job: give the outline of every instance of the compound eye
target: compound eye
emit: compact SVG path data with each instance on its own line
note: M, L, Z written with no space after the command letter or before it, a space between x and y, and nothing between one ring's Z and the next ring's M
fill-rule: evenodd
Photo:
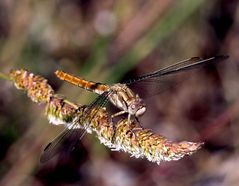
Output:
M146 110L146 107L141 107L143 108L138 109L136 113L135 114L136 117L140 116L144 114Z

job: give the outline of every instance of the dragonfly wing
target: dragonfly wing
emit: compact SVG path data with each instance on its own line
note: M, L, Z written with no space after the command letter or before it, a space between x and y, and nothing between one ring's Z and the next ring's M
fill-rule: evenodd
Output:
M45 163L47 161L51 159L56 155L64 151L70 152L71 151L76 147L78 142L79 136L84 135L85 131L80 129L68 129L68 128L64 130L55 138L45 147L43 153L41 154L40 161L41 163Z
M90 109L98 107L102 107L101 108L105 106L109 101L109 95L110 97L113 93L113 91L105 91L104 93L96 97L96 99L86 108Z
M208 65L206 64L212 63L218 61L222 61L228 58L228 56L223 56L217 56L209 58L203 59L199 57L195 57L188 59L184 60L169 66L153 72L137 77L126 82L124 83L128 85L131 84L141 81L143 81L147 79L160 77L162 76L171 74L183 71L188 70L199 67L203 65Z
M167 92L171 90L173 91L174 90L183 83L184 80L182 78L170 77L163 76L160 78L156 78L144 79L146 80L139 82L141 83L134 83L130 85L130 88L135 92L142 98L146 100L146 99L151 98L151 97L162 93Z
M79 123L79 122L87 120L89 121L89 126L91 120L93 119L101 107L102 108L108 101L108 96L112 93L110 92L106 92L96 98L90 105L86 107L83 115L84 119L80 118L74 121L74 122L71 127L72 128L67 128L64 130L46 146L40 158L40 163L44 163L52 158L59 153L60 153L64 150L68 151L72 151L74 148L83 137L86 133L86 129L89 127L85 125L85 129L75 129L75 126L80 125L84 126L83 124ZM70 140L71 138L70 143L68 143L64 144L65 141ZM90 111L94 108L96 108L93 113Z

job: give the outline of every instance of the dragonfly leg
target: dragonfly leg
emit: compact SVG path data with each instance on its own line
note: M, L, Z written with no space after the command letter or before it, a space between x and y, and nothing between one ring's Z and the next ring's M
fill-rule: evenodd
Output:
M118 116L126 113L126 111L120 111L116 113L111 116L111 118L114 118Z
M134 116L135 120L137 123L140 129L144 129L144 128L141 124L138 118L139 117ZM133 115L128 114L128 123L132 122L131 121L131 116Z
M131 114L128 114L128 121L130 124L131 118Z
M141 124L138 118L139 117L135 117L135 119L140 128L140 129L144 129L144 128Z
M113 128L113 135L111 141L113 143L114 143L116 138L115 139L116 135L115 137L116 131L116 127L114 122L112 126Z

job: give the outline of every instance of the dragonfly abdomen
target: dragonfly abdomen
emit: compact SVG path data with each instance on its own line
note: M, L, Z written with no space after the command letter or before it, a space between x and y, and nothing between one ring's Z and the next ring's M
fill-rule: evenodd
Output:
M77 86L85 89L96 93L99 94L103 94L104 92L109 90L109 86L106 85L101 83L91 82L93 81L88 81L82 78L66 73L62 71L57 70L55 73L58 78L64 81L68 82Z

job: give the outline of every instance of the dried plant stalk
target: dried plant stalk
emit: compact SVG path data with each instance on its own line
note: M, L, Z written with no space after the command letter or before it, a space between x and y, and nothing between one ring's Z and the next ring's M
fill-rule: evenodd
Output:
M30 97L33 102L42 103L44 103L49 102L50 98L54 93L53 89L52 88L48 83L46 79L42 77L29 72L27 70L21 69L19 70L12 70L10 73L10 78L13 82L14 80L15 86L19 89L26 90L28 95L28 97Z
M150 161L155 162L158 164L162 161L168 161L180 159L186 155L190 155L201 148L202 143L186 142L188 141L178 142L172 142L161 135L155 134L151 130L147 129L137 128L138 125L132 121L129 122L127 118L119 121L116 123L113 122L110 115L105 108L79 106L67 100L56 95L51 87L47 82L47 80L40 76L34 75L25 70L14 70L16 71L11 71L10 76L18 89L22 89L27 91L28 95L34 102L43 103L47 103L46 109L46 113L50 123L57 125L62 124L72 128L73 121L78 121L76 127L86 129L88 133L95 132L97 137L100 141L102 143L107 146L112 150L120 151L124 151L137 158L146 158ZM87 115L85 111L87 108Z

